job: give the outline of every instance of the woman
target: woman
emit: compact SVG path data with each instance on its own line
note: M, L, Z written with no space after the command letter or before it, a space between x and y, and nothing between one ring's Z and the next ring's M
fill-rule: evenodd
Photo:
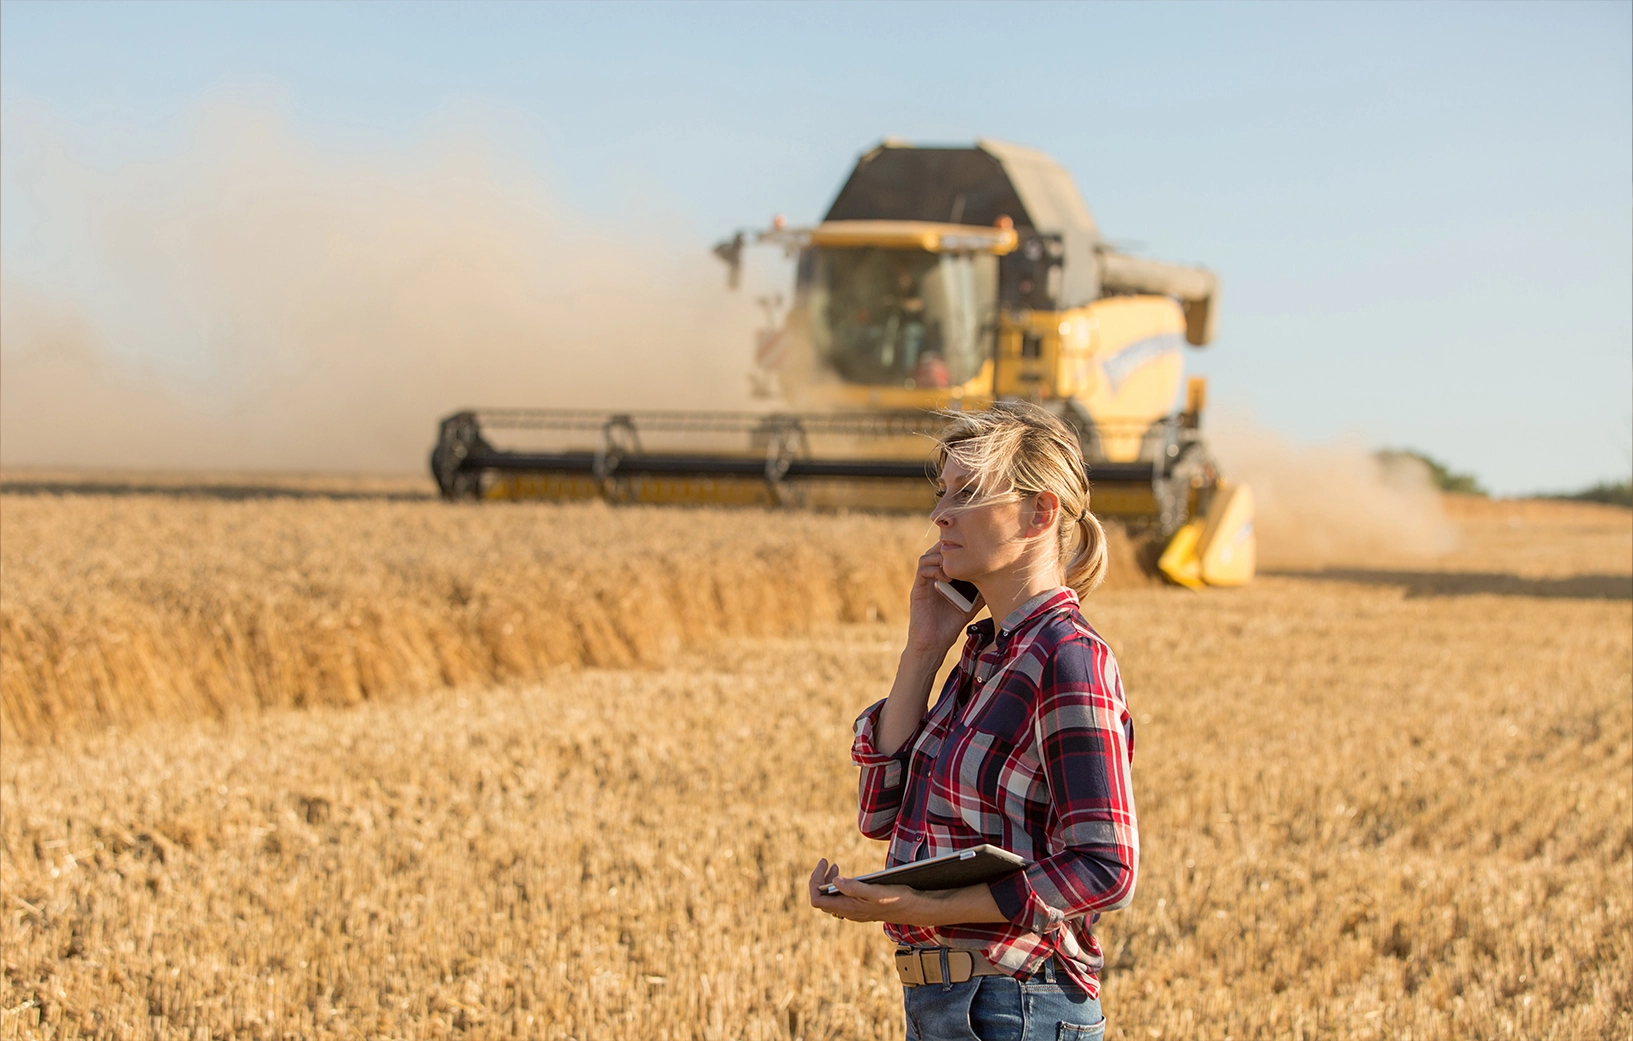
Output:
M858 717L852 757L860 767L860 829L870 838L889 839L889 867L988 843L1019 853L1030 865L993 883L935 892L856 882L822 859L809 879L812 905L841 919L882 922L896 944L909 1039L1095 1039L1105 1032L1098 985L1103 953L1091 930L1100 913L1127 905L1134 890L1139 846L1130 778L1133 732L1114 655L1079 612L1079 597L1099 585L1106 567L1105 533L1089 510L1089 487L1077 438L1060 420L1034 405L1001 402L986 411L958 414L937 447L939 542L921 557L912 592L908 640L889 696ZM933 708L929 704L930 685L952 642L968 626L962 657ZM981 591L974 610L962 612L936 589L936 581L969 580ZM968 624L983 605L993 617Z

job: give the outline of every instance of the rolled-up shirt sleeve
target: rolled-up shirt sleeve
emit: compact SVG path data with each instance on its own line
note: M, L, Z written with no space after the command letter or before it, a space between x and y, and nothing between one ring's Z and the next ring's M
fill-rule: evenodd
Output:
M1057 929L1066 919L1121 908L1132 900L1138 868L1138 834L1131 778L1133 730L1115 660L1102 642L1079 638L1059 643L1043 669L1034 726L1039 757L1046 776L1051 803L1048 827L1048 848L1057 851L990 885L999 910L1015 925L1043 935Z
M888 839L891 835L902 801L913 742L909 739L893 754L882 754L873 744L880 713L886 701L880 700L864 710L855 722L855 735L852 747L852 759L860 769L859 790L859 829L865 836L875 839Z

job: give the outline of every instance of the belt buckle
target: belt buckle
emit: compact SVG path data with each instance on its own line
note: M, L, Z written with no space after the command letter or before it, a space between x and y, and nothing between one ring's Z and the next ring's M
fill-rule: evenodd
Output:
M917 949L899 949L895 954L895 964L902 985L908 987L922 986L926 981L923 965Z

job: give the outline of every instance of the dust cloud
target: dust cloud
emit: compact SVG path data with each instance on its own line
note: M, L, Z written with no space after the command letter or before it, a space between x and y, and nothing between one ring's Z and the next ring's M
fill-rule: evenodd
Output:
M1385 462L1360 445L1342 442L1310 446L1295 445L1244 417L1225 416L1210 425L1207 437L1227 477L1252 486L1256 510L1255 529L1261 568L1354 565L1442 555L1456 547L1457 528L1446 515L1427 468L1415 460L1395 458Z
M238 103L211 108L171 154L108 166L81 157L44 118L10 127L15 172L8 212L25 201L48 263L9 257L0 292L0 464L11 465L409 472L422 469L439 417L466 406L736 408L750 406L747 377L757 319L750 291L731 295L705 241L599 224L557 205L538 177L468 134L450 134L410 154L368 154L318 146L267 111Z

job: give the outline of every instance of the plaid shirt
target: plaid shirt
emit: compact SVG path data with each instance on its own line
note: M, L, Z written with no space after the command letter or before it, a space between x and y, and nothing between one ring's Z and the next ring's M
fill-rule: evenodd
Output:
M961 659L936 703L896 754L880 754L872 742L883 700L866 709L856 721L853 759L861 768L858 824L867 837L889 840L888 867L991 842L1028 860L1029 866L991 884L990 890L1007 923L981 923L934 928L888 924L885 933L900 945L978 948L989 961L1016 976L1029 975L1055 954L1076 983L1098 997L1103 954L1091 927L1101 912L1127 906L1134 891L1138 859L1138 838L1130 773L1134 734L1113 652L1081 616L1075 592L1065 587L1039 596L1013 613L995 636L991 618L971 625Z

